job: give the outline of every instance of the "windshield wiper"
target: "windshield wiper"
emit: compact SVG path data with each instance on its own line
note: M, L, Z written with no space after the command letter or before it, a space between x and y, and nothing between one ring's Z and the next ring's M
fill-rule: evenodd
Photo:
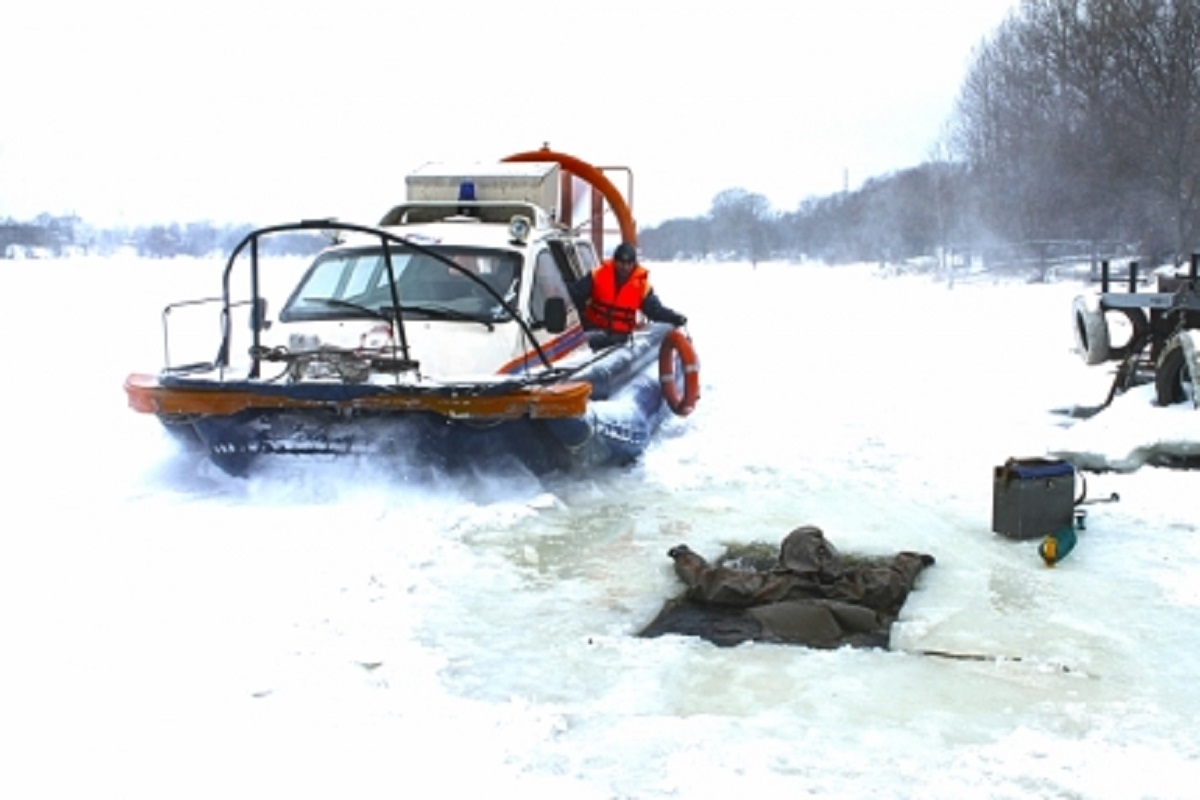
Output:
M474 322L484 325L490 331L494 330L493 321L483 317L441 305L431 304L416 304L414 305L401 305L400 310L402 314L414 313L423 315L430 318ZM386 306L384 312L391 311L393 307Z
M302 302L309 303L320 304L332 307L343 308L357 311L369 316L391 322L392 318L388 314L381 310L362 305L349 301L336 298L324 297L316 297L314 298L304 298Z
M399 310L402 314L413 313L420 314L430 318L474 322L484 325L490 331L494 330L493 321L479 316L438 304L417 304L413 305L401 305ZM342 299L326 297L304 298L304 302L357 311L364 315L392 322L395 307L389 305L377 309Z

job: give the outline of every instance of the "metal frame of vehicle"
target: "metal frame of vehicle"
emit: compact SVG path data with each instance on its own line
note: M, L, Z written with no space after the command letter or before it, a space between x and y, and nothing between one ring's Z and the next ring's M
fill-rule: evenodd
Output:
M1129 263L1127 291L1113 291L1109 261L1101 263L1101 291L1096 296L1076 298L1072 309L1076 347L1089 365L1118 361L1113 383L1101 408L1108 406L1118 394L1133 386L1154 381L1157 401L1161 406L1187 402L1199 407L1200 351L1200 279L1200 254L1194 254L1187 274L1156 275L1156 292L1138 291L1139 270L1137 261ZM1128 321L1130 332L1125 342L1114 346L1107 316L1111 312L1119 314Z

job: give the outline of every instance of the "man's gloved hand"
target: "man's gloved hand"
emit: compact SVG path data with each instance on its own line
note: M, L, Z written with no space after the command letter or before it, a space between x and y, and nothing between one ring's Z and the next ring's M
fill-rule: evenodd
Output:
M687 323L687 317L682 314L676 313L674 317L670 323L676 327L684 327Z
M667 554L671 559L677 559L691 553L690 548L685 544L680 544L670 549Z

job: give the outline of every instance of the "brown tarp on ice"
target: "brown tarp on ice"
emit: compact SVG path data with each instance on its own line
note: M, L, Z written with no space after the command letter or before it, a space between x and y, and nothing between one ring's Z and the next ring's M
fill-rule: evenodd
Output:
M742 553L730 552L712 565L685 545L672 548L668 554L674 561L675 572L687 588L682 596L667 603L659 614L639 635L650 638L671 633L699 636L724 647L752 640L803 645L816 648L857 647L887 647L892 625L921 571L935 562L932 556L906 551L889 558L844 558L815 526L801 526L785 536L774 564L753 564L752 549Z

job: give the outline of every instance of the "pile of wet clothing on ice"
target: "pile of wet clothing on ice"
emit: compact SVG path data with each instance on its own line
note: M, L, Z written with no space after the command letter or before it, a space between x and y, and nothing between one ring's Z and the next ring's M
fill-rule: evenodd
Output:
M785 643L825 649L847 646L887 648L892 625L921 571L935 562L933 556L907 551L889 557L857 558L841 555L816 526L801 526L785 536L776 558L763 558L761 547L730 551L712 564L683 544L669 550L676 574L687 588L682 596L667 603L657 617L638 635L645 637L678 634L699 636L723 647L750 641Z

